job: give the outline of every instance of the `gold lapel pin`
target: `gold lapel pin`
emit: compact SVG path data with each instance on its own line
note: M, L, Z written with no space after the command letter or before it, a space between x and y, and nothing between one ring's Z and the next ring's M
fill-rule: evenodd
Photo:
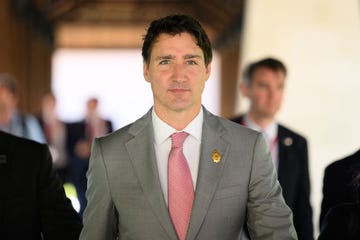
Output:
M221 160L221 156L217 150L215 149L212 153L212 159L214 163L219 163Z

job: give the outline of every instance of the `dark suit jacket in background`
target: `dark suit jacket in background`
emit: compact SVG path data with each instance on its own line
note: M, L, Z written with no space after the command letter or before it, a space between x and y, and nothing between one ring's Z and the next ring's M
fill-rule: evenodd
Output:
M322 228L318 240L360 240L360 202L356 203L346 203L340 204L330 209L327 214L323 220Z
M90 156L85 158L78 156L75 150L76 144L80 141L88 141L90 146L93 140L89 138L87 131L87 124L85 120L81 120L83 121L74 122L66 124L67 138L66 144L69 160L69 164L67 177L67 181L73 183L75 187L77 192L77 196L80 204L80 209L79 213L81 217L82 215L87 203L85 195L87 187L86 173L88 169L89 161ZM109 133L113 131L112 122L108 120L104 120L107 132Z
M278 143L279 147L278 152L278 179L283 191L283 195L286 202L293 212L294 221L294 225L298 235L299 240L303 240L314 239L312 216L312 208L310 202L310 181L308 163L308 148L306 139L302 136L280 124L278 126ZM244 115L241 115L230 120L242 124Z
M322 226L323 219L327 213L332 207L342 203L347 203L356 202L360 200L360 191L355 187L353 179L356 175L360 173L360 149L357 152L340 160L334 162L327 166L325 170L323 184L323 198L321 207L320 222L320 226Z
M18 239L41 240L41 233L45 239L51 239L68 240L77 239L81 230L82 224L78 215L72 207L70 200L66 198L62 183L52 169L52 159L48 148L46 145L14 136L0 131L0 240L16 240Z

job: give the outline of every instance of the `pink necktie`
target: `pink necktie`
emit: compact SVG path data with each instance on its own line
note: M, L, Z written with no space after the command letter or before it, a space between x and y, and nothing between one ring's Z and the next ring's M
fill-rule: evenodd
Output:
M179 132L171 135L172 143L172 147L169 155L168 166L168 203L170 215L179 239L184 240L186 237L188 227L190 220L191 213L194 196L194 191L193 184L189 167L183 153L183 143L189 133L183 132Z

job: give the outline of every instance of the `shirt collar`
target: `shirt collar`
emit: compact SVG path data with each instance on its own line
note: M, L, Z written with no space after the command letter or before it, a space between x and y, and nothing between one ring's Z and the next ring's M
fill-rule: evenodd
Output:
M155 143L160 144L162 143L172 134L179 131L170 126L158 117L153 107L152 112L152 119L154 131ZM203 110L202 107L199 113L182 131L184 131L188 133L198 141L201 141L202 130L203 118Z
M268 126L263 129L253 121L250 119L248 115L245 115L244 120L244 125L254 130L261 132L267 137L270 139L277 137L278 125L275 121L271 122Z

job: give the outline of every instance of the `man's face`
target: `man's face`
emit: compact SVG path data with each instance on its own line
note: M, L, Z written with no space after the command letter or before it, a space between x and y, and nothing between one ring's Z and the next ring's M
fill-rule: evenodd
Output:
M8 110L11 109L15 108L17 100L16 96L14 96L14 95L8 88L4 86L0 86L0 106L1 110L6 109Z
M180 112L197 111L201 106L201 97L205 84L210 74L210 64L205 67L203 52L196 43L194 37L187 33L182 33L174 36L167 34L161 34L153 45L148 66L144 61L143 68L145 80L151 84L154 100L154 106L157 113L165 114L171 112Z
M256 70L253 74L252 80L249 85L243 85L243 91L244 95L248 97L250 101L250 112L259 118L274 118L275 114L279 111L282 102L285 80L285 76L283 72L279 71L274 71L270 69L265 67L261 67Z

